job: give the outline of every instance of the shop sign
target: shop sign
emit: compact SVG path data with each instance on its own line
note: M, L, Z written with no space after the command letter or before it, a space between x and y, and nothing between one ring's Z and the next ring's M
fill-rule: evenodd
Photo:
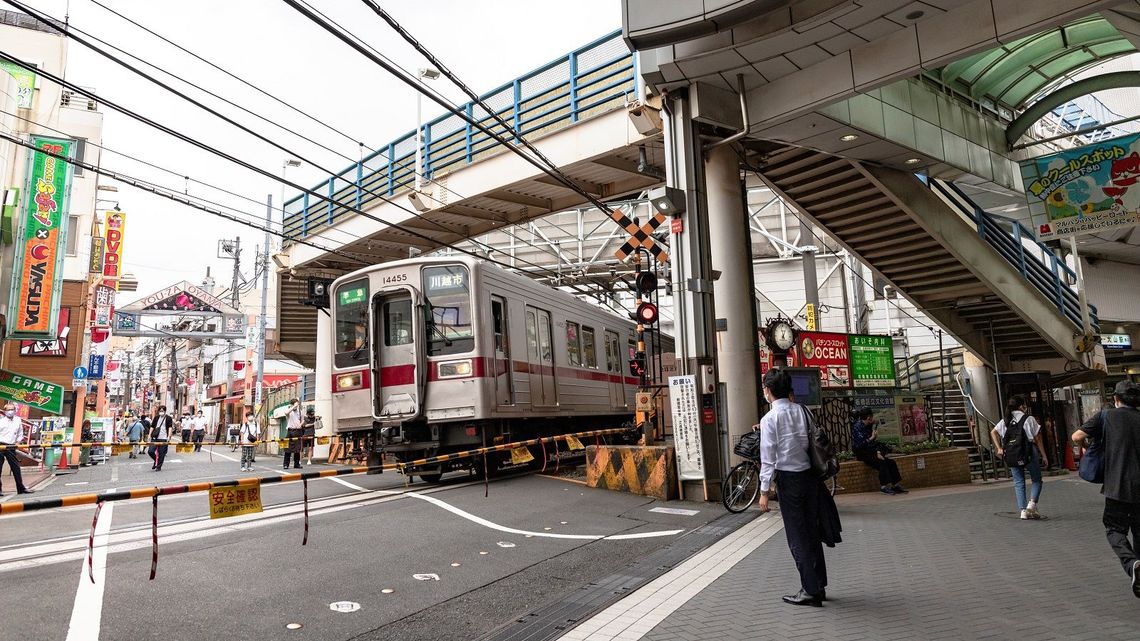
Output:
M1101 335L1101 343L1106 350L1130 350L1132 347L1131 335L1124 333L1119 334L1111 333Z
M207 398L216 399L225 397L227 393L226 387L226 383L220 383L218 384L212 385L207 388Z
M878 387L893 387L897 386L894 365L893 342L890 336L850 335L849 340L852 384L857 388Z
M798 338L798 352L800 366L820 369L821 387L825 389L845 389L851 387L850 364L849 366L850 352L847 334L810 332L801 332Z
M92 236L90 248L89 273L94 274L98 274L102 272L103 266L103 255L105 247L104 238L100 236Z
M894 396L857 395L851 398L853 411L869 407L874 413L876 421L874 429L878 431L879 438L901 438L902 434L899 423L895 400Z
M0 399L27 405L33 407L50 414L61 414L63 410L63 388L56 384L0 369Z
M669 389L673 431L679 478L685 480L700 480L704 478L699 402L695 377L691 375L669 377Z
M251 485L242 485L216 488L208 491L208 496L211 519L223 518L263 512L260 491L260 481L256 481Z
M1043 241L1108 231L1112 229L1140 225L1140 185L1136 184L1140 174L1140 134L1133 134L1024 161L1020 165L1031 216L1039 239Z
M107 328L111 327L114 314L114 306L116 290L113 288L104 284L100 284L95 287L95 303L93 311L93 326L99 328Z
M125 213L117 211L107 211L105 221L105 245L103 253L101 272L103 276L103 284L115 290L119 289L119 283L122 273L123 244L125 229Z
M20 217L7 318L8 338L54 339L62 294L63 263L67 229L64 221L72 172L72 166L48 153L71 159L74 149L74 141L32 135L33 150L29 151L25 208Z
M16 106L19 108L30 109L32 106L36 81L36 74L12 62L6 61L0 61L0 71L6 72L16 79Z

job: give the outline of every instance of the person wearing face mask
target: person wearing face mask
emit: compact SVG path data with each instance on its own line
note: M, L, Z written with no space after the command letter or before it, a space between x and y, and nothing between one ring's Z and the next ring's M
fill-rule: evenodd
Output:
M896 462L886 456L890 449L877 439L878 433L875 428L876 422L872 408L864 407L854 411L856 419L852 428L852 450L855 458L878 472L881 492L890 495L908 493L900 484L901 476Z
M22 423L20 418L16 415L15 406L8 402L4 407L3 414L0 418L0 445L13 446L17 444L22 436ZM15 449L4 449L0 458L0 474L2 474L4 461L8 462L19 494L28 494L34 492L24 486L18 459ZM2 487L0 487L0 496L2 496Z
M168 450L168 443L174 428L174 421L167 413L166 406L159 406L151 430L151 443L148 453L154 462L152 469L160 472Z
M195 452L200 452L205 437L207 425L207 421L202 410L199 409L193 421L193 432L192 437Z
M245 419L239 430L239 436L241 444L241 471L253 471L253 463L254 445L257 441L260 435L260 427L253 412L247 412Z

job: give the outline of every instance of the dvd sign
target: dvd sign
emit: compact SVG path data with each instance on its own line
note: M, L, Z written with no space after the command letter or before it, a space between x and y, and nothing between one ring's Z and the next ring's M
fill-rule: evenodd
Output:
M828 389L846 389L851 387L850 367L849 362L850 351L848 338L846 334L816 332L801 332L797 343L800 366L818 368L821 375L821 387Z

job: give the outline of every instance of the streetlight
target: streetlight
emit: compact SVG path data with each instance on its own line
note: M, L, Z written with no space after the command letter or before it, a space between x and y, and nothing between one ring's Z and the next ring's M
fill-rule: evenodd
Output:
M415 143L415 191L419 193L423 184L423 164L422 159L423 149L422 130L423 126L422 117L422 91L416 91L416 120ZM434 80L440 77L440 72L433 68L429 67L418 69L417 74L420 80Z

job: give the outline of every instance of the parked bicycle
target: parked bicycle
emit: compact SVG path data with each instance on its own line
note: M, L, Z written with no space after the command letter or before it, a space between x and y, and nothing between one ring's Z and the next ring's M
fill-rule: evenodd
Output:
M722 501L727 510L733 513L739 513L749 508L756 500L759 492L760 466L760 432L755 426L752 431L743 435L734 448L734 453L746 460L733 467L722 483ZM838 482L838 474L824 481L832 497L843 488Z

